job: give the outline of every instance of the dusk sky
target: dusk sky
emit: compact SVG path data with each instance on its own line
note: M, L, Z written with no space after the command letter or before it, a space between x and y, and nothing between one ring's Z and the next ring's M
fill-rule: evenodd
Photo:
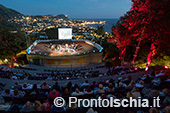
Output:
M129 11L132 4L130 1L131 0L1 0L0 3L1 4L8 8L14 9L15 10L23 14L32 15L42 15L53 14L51 15L63 14L68 15L69 18L119 18L119 17L124 15L127 11Z

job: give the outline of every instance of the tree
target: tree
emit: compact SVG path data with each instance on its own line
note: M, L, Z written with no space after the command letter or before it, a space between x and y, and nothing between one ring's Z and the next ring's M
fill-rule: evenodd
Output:
M18 33L14 34L9 32L8 29L4 29L0 28L0 52L1 50L0 55L0 59L11 58L11 57L16 55L16 53L17 53L23 49L24 48L26 48L25 34L22 32L18 31Z
M170 0L132 0L133 4L130 10L122 17L121 17L116 26L116 28L113 28L113 32L114 32L117 38L117 45L121 52L120 55L122 59L122 57L126 51L126 47L131 46L136 47L136 51L134 51L134 61L137 56L140 49L141 52L141 45L145 43L150 43L150 48L148 56L148 66L149 66L151 62L151 58L157 53L169 54L170 50L170 42L169 38L170 34L170 7Z

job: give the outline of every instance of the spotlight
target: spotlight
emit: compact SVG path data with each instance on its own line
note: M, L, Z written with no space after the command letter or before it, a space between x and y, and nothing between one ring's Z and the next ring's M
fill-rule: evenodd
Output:
M166 70L167 68L168 70L168 66L164 66Z

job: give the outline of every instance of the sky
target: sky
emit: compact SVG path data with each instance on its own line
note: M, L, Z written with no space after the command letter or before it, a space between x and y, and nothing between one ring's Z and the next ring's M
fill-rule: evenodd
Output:
M126 12L130 10L132 3L129 1L131 0L0 0L0 4L4 5L5 7L13 9L23 14L30 15L46 15L50 14L52 15L63 14L68 15L68 18L119 18L119 17L124 15Z

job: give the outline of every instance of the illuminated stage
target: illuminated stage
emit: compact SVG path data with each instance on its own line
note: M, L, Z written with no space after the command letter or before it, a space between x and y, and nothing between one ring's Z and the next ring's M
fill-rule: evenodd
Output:
M102 50L103 48L98 44L92 42L88 40L38 40L40 41L35 41L27 50L27 58L29 62L34 64L51 67L77 67L86 66L92 64L101 63L102 61Z

